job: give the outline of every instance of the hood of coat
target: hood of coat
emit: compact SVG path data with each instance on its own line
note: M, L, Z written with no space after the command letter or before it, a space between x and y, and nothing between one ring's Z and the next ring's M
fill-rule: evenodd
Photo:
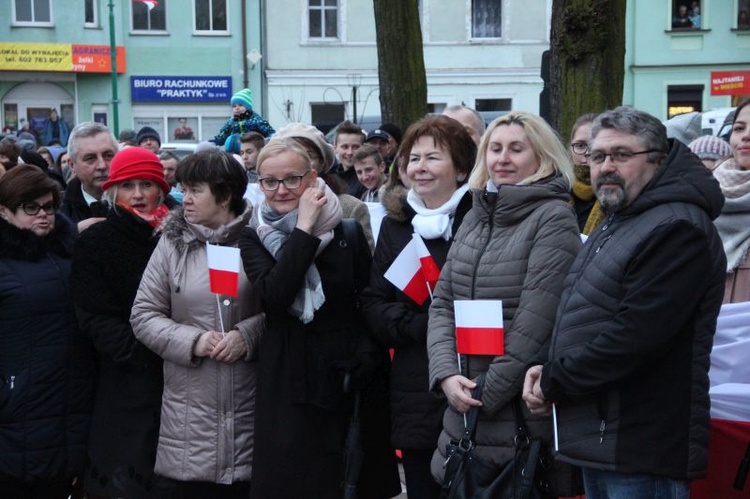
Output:
M242 229L249 224L253 211L251 203L246 203L245 209L241 215L217 229L211 229L205 226L189 223L184 216L183 208L177 208L169 214L162 226L162 236L174 244L178 251L190 251L207 243L229 246L235 246L238 241Z
M640 194L631 204L620 213L627 216L641 213L657 205L675 202L681 202L696 205L705 211L712 220L718 217L724 204L724 198L719 183L715 178L710 170L706 168L698 157L693 154L687 146L676 140L670 139L670 148L666 159Z
M411 219L415 213L411 208L406 201L408 190L406 187L400 184L389 185L384 184L379 191L379 198L381 203L384 207L388 216L400 222L404 222Z
M477 190L473 191L474 202L473 206L477 211L477 217L484 222L491 218L494 224L498 226L510 226L518 224L542 204L552 201L557 201L570 204L570 187L566 179L559 175L553 175L532 184L524 185L501 185L497 193L489 192L485 189L481 191Z
M54 229L47 235L43 237L38 236L29 230L21 229L0 218L0 258L4 258L28 261L38 261L50 252L66 258L71 256L74 243L77 236L77 228L65 215L58 211L55 216L55 222Z

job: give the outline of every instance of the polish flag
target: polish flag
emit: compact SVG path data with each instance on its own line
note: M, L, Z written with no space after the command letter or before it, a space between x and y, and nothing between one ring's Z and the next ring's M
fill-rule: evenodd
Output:
M207 257L210 285L210 290L212 293L236 297L238 296L240 265L240 252L239 248L213 245L207 243Z
M420 253L418 246L417 239L424 245L419 236L416 236L405 246L383 276L405 294L419 305L422 305L430 295L431 291L423 269ZM434 263L434 261L430 255L429 259ZM429 277L434 277L431 273Z
M148 8L149 11L153 10L157 5L158 7L158 1L154 0L134 0L134 1L145 4Z
M457 349L458 354L477 355L490 355L495 356L504 354L504 336L502 306L502 300L454 300Z
M430 286L434 290L440 275L440 269L429 251L420 235L414 233L412 237L414 242L416 245L416 251L419 258L423 274L426 281Z

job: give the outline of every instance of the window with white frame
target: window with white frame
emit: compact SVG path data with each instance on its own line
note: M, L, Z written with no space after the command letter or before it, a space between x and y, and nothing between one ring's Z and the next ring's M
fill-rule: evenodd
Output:
M671 28L674 30L697 29L701 29L701 5L699 0L672 0L672 11Z
M501 33L502 20L501 13L501 0L472 0L471 14L472 16L472 38L501 38Z
M85 13L85 24L84 22L85 27L99 27L98 8L98 0L85 0L85 6L84 4Z
M167 0L134 0L131 2L132 8L132 29L135 31L166 31L166 6Z
M14 24L21 25L52 25L52 6L50 0L13 0L13 6Z
M338 0L308 0L308 34L309 38L318 38L327 39L338 38Z
M227 0L194 0L195 6L195 30L201 32L225 32L228 30L227 15Z

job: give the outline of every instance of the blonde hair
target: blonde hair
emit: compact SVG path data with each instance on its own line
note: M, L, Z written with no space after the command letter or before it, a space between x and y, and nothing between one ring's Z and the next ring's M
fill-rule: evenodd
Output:
M302 159L307 168L312 169L312 161L306 149L296 140L290 137L274 138L260 150L257 160L256 170L260 176L262 163L269 158L274 157L286 152L294 153Z
M568 183L569 188L573 184L574 176L574 169L566 147L564 146L557 133L539 116L521 111L512 111L507 114L496 119L489 125L480 142L475 166L469 180L469 186L474 189L483 190L489 179L486 161L487 152L493 132L500 126L519 125L524 129L540 166L535 173L518 183L522 185L531 184L555 174L563 176Z

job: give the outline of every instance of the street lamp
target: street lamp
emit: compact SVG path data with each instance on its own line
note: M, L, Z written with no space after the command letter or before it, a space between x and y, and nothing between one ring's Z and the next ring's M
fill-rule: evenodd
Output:
M349 86L352 87L352 95L353 117L353 123L357 125L357 90L361 83L362 75L357 73L351 73L347 75L347 81Z

